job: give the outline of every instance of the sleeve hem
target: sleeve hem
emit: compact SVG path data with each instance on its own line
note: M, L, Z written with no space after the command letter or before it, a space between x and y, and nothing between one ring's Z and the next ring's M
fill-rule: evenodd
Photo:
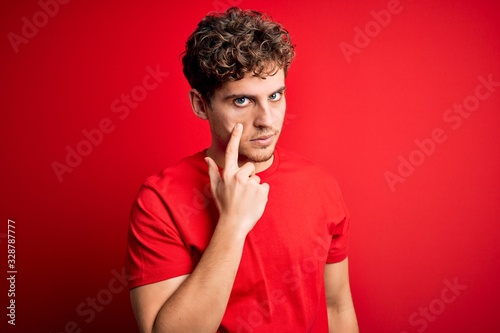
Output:
M345 254L333 255L335 256L329 256L326 261L326 264L338 263L342 261L347 258L347 253L343 253Z
M133 280L129 280L128 288L130 290L134 288L163 281L180 276L192 273L192 267L190 266L188 267L180 268L175 271L170 271L167 273L161 273L150 276L146 278L137 279Z

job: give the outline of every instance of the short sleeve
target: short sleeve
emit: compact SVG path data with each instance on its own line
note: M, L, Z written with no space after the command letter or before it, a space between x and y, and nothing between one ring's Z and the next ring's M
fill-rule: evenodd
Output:
M172 217L168 207L159 191L151 185L143 185L138 193L131 210L125 268L130 289L143 285L161 281L178 276L191 273L193 269L193 264L190 252L185 245Z
M335 184L337 194L335 203L330 203L334 206L339 207L338 212L334 215L339 216L337 223L331 225L332 230L332 236L327 258L326 263L335 263L343 261L348 255L349 236L350 230L350 225L351 219L337 184Z

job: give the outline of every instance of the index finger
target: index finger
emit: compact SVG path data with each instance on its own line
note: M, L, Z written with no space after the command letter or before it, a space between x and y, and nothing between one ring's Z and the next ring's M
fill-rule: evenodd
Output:
M227 145L225 157L225 170L235 171L238 170L238 153L239 145L242 133L242 128L243 128L242 124L238 123L234 127Z

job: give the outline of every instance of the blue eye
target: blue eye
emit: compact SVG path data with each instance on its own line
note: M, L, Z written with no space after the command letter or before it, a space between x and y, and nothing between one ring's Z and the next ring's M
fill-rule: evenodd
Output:
M269 96L270 100L273 101L279 101L281 99L282 95L282 93L280 92L276 92Z
M250 100L246 97L239 97L234 100L234 102L237 106L242 107L247 106L250 102Z

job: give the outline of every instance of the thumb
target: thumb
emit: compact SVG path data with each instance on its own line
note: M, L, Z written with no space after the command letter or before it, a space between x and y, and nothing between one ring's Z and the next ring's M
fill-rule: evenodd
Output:
M213 160L212 158L206 156L205 160L207 163L208 167L208 171L212 193L215 197L216 191L216 189L219 183L221 178L220 177L219 170L217 165Z

